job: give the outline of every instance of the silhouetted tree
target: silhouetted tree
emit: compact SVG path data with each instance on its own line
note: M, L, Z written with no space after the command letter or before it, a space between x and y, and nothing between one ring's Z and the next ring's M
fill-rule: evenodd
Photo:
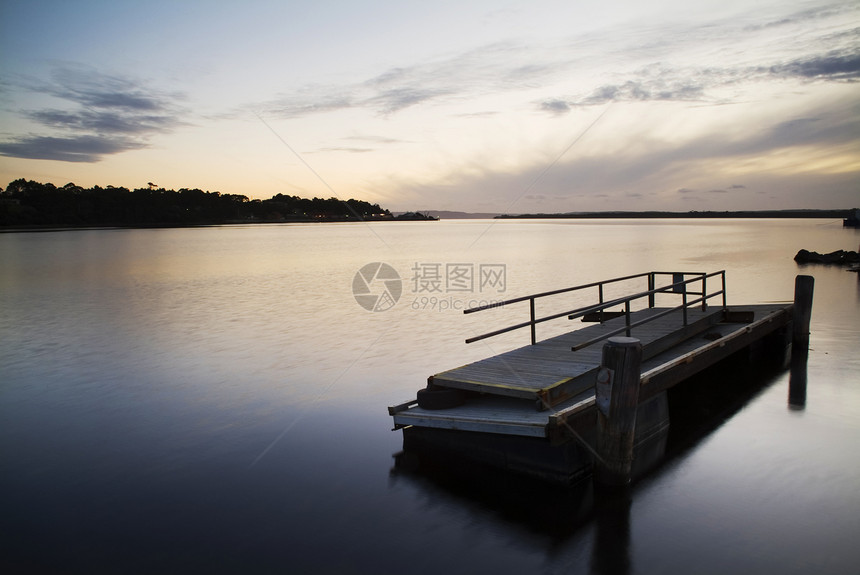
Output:
M279 194L267 200L249 200L248 196L183 188L177 191L158 188L150 181L146 187L133 190L109 185L104 188L97 186L86 189L69 182L61 188L23 179L11 181L3 193L0 205L0 226L29 225L142 225L220 223L234 221L251 221L349 220L392 217L390 212L375 204L353 199L342 201L336 198L304 198Z

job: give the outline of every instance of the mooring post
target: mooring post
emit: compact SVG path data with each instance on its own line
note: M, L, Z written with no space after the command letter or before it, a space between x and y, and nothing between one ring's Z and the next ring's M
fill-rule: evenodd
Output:
M602 364L598 372L596 385L597 425L597 452L600 458L595 463L594 478L597 483L609 486L624 486L630 483L633 458L633 444L641 373L642 347L638 339L630 337L611 337L604 346L602 353Z
M792 322L793 320L792 337L792 356L797 352L808 352L809 338L814 286L814 277L805 275L798 275L796 278Z
M789 393L789 407L793 409L804 409L806 400L807 368L811 315L814 287L814 277L805 275L798 275L796 279L792 323L792 342L790 366Z
M788 406L790 410L799 411L804 410L806 405L807 385L807 360L806 353L800 353L796 354L792 352L790 364Z

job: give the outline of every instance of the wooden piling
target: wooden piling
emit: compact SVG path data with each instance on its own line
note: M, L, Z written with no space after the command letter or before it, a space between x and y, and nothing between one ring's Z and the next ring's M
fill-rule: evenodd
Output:
M808 351L811 315L813 298L814 284L814 277L805 275L796 276L794 301L792 321L793 321L792 336L792 356L796 353L804 353Z
M808 352L804 349L796 353L792 352L790 366L788 403L789 409L798 411L805 409L807 392L807 364Z
M790 367L789 392L789 408L797 410L804 409L806 401L807 375L807 368L811 315L814 287L814 280L813 276L797 275L795 285L795 291L792 321L792 341Z
M599 458L595 463L594 478L597 483L609 486L624 486L630 483L633 457L633 444L641 374L642 348L640 340L630 337L611 337L602 349L602 362L595 387L597 412L597 451Z

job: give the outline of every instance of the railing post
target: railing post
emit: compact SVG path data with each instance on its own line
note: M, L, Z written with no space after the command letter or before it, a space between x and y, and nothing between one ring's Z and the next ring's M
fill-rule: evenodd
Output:
M604 298L603 283L598 284L599 298L599 304L602 305L604 301ZM604 311L602 308L599 313L600 313L600 323L603 323L603 315Z
M722 303L724 310L727 306L726 282L725 272L724 269L721 273L722 285Z
M599 458L594 467L594 478L597 483L612 486L623 486L630 483L632 469L634 436L641 374L642 346L638 339L627 337L612 337L604 344L602 355L602 365L598 373L595 387L597 412L597 450Z
M688 325L687 302L687 293L685 290L682 295L682 305L683 325L686 326Z
M535 298L531 297L529 300L530 304L530 318L531 342L532 346L536 344L536 335L535 312Z
M655 288L655 276L654 272L649 272L648 277L648 288L649 292L648 301L649 308L655 308L655 294L652 292Z
M631 315L630 302L628 299L625 303L625 315L626 329L625 333L627 337L631 337L631 331L630 327L631 323Z
M707 311L707 288L706 286L707 274L702 274L702 311L705 312Z

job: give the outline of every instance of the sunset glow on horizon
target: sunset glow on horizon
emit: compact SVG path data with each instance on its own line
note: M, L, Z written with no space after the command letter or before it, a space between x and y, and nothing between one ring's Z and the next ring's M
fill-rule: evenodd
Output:
M511 2L290 2L65 2L32 0L3 2L0 12L0 187L19 177L61 185L145 187L149 181L166 188L197 188L264 199L276 194L363 199L395 211L423 209L515 213L609 210L735 210L857 207L860 201L860 4L852 1L689 2Z

